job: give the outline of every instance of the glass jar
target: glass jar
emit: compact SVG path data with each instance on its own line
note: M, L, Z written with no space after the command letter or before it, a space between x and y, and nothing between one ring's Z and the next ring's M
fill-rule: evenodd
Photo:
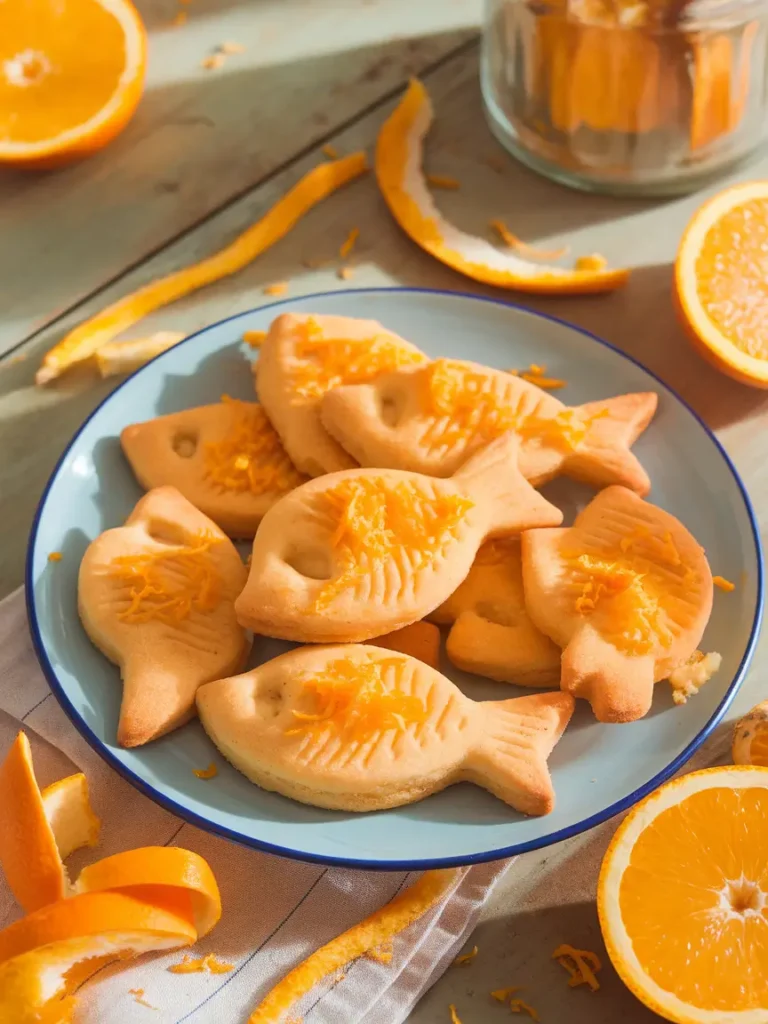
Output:
M768 50L768 0L488 0L481 68L483 97L492 129L501 142L521 161L560 182L583 189L621 194L673 194L688 191L743 158L763 140L768 129L766 58Z

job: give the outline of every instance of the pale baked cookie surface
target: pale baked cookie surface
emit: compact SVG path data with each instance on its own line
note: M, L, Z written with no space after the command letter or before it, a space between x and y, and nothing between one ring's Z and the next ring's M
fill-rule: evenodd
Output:
M404 367L368 383L339 386L324 396L321 408L322 421L329 433L362 465L404 469L441 477L453 475L471 454L508 430L516 431L521 443L520 470L536 486L562 473L598 486L620 483L644 495L650 488L649 478L629 448L649 423L658 404L655 393L630 394L569 408L552 395L513 374L465 361L438 359L425 366Z
M651 707L654 682L665 678L695 652L711 614L713 594L712 575L702 547L678 519L622 487L609 487L594 498L568 529L531 530L521 535L526 606L535 624L563 649L561 665L561 688L588 700L600 722L623 722L643 717Z
M520 538L510 537L489 541L480 548L468 576L451 596L429 616L433 622L452 625L446 644L447 656L458 668L499 681L530 687L553 687L560 683L560 649L534 625L525 607Z
M224 533L171 486L154 489L139 501L124 526L105 531L88 546L80 566L78 584L78 607L81 621L93 644L121 668L123 691L117 739L125 747L139 746L186 722L194 713L195 692L200 684L242 669L251 644L234 615L234 601L245 581L246 570L236 549Z
M320 401L325 393L341 384L368 381L380 374L402 366L425 362L427 357L413 345L373 321L334 316L283 314L273 322L263 343L255 366L256 384L259 398L293 462L301 472L313 477L353 467L356 461L327 433L320 419Z
M350 470L313 480L287 495L266 514L254 541L248 583L235 604L240 623L262 635L303 642L358 642L395 630L425 617L454 591L469 572L479 545L489 536L511 533L536 524L559 524L563 514L538 494L516 469L517 440L509 434L476 455L450 481L390 470Z
M340 645L296 649L247 673L205 685L198 690L197 703L202 724L223 755L248 778L262 787L316 806L353 811L377 810L415 802L456 782L469 781L483 787L522 813L546 814L554 807L554 793L547 765L548 756L568 724L575 702L570 695L560 692L482 703L469 700L451 681L415 658L367 645Z
M126 427L121 434L121 445L137 479L145 489L168 485L173 487L232 537L252 537L263 515L282 496L306 480L294 467L262 408L257 403L237 401L224 396L219 403L197 407Z

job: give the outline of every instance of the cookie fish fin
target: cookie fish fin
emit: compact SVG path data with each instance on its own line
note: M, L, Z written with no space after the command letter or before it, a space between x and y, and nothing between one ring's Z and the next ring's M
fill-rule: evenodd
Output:
M618 650L590 626L584 626L575 633L563 652L561 664L561 686L565 691L589 701L597 719L602 722L620 723L634 721L644 716L651 707L654 685L654 655L633 655Z
M500 536L533 527L558 526L564 518L561 510L544 499L523 476L518 467L519 440L513 432L507 432L470 457L454 475L453 480L466 491L470 498L484 504L488 511L488 524L487 537Z
M483 716L478 741L468 757L462 776L481 786L524 814L541 815L549 813L554 807L555 795L547 763L548 757L567 726L576 704L570 693L552 692L501 701L483 702L476 711Z
M651 489L648 475L630 448L650 423L657 408L658 398L657 393L648 392L623 395L582 405L573 409L589 426L585 437L576 450L565 458L563 470L567 475L600 486L620 483L644 497Z

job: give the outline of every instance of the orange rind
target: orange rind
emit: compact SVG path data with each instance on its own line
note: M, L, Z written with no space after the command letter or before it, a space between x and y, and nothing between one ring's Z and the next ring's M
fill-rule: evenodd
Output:
M367 170L366 155L361 152L316 167L309 172L257 222L247 229L228 246L206 259L152 282L112 304L68 333L61 342L46 354L35 378L37 384L47 384L74 364L90 357L119 334L156 309L172 302L206 285L237 272L289 232L302 216L323 199Z
M763 701L752 708L748 714L738 721L734 729L732 745L732 755L734 763L738 765L752 765L768 768L768 701Z
M99 348L95 355L96 366L102 378L133 372L157 356L180 342L186 335L182 332L160 331L142 338L107 343Z
M538 264L523 258L512 251L499 251L483 238L463 233L440 214L429 191L423 170L423 144L433 119L432 105L424 85L413 78L405 95L380 130L376 150L375 167L378 184L394 218L409 237L428 253L465 276L490 285L534 293L594 293L612 290L625 284L629 270L591 267L569 269Z

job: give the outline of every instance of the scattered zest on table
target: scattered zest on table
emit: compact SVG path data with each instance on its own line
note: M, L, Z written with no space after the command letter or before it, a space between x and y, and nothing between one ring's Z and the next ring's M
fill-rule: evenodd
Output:
M325 156L332 160L335 160L339 158L338 152L334 146L328 143L322 147L322 151Z
M158 1009L147 1001L144 997L145 990L142 988L137 988L133 989L129 989L129 994L134 996L134 1002L149 1009L156 1010Z
M268 295L275 296L280 296L287 293L289 286L288 282L276 282L264 287L263 292Z
M218 775L218 769L215 763L211 762L207 768L203 769L193 769L193 774L199 778L204 780L208 780L214 778Z
M598 956L591 951L577 949L567 944L562 944L552 953L552 958L557 960L566 970L570 976L568 983L571 988L586 984L593 991L599 990L600 986L595 974L603 968Z
M212 256L155 281L114 303L67 334L63 340L46 354L36 376L36 384L49 383L74 364L88 358L117 335L154 310L170 303L206 285L239 271L286 234L308 210L342 186L363 174L367 169L366 156L361 151L333 162L324 163L311 170L257 222L247 229L228 246Z
M713 584L721 590L725 592L732 592L735 588L735 584L721 576L717 575L713 577Z
M343 259L347 257L352 251L355 246L360 233L358 227L353 227L349 232L345 240L342 244L339 251L339 256Z
M466 234L444 219L438 210L430 193L421 166L424 139L431 125L433 114L430 99L422 83L413 79L402 100L381 128L377 142L375 165L378 184L392 214L403 230L425 251L458 272L483 283L534 293L592 293L612 290L626 283L629 271L621 269L614 270L576 263L573 269L537 264L510 252L502 252L482 238Z
M428 183L434 188L449 190L457 190L461 187L458 179L447 175L430 173L425 176Z
M454 1004L450 1004L448 1008L450 1013L451 1020L451 1024L463 1024L457 1013L456 1008Z
M538 1022L540 1018L537 1011L532 1006L521 999L516 998L511 1000L510 999L509 1007L512 1013L525 1013L533 1020Z
M235 965L218 959L214 954L210 953L198 959L194 959L185 954L180 963L171 965L166 969L170 972L177 974L200 973L222 974L232 971Z
M469 964L478 954L478 946L474 945L470 951L457 957L453 962L453 966L461 966Z
M343 968L353 960L371 953L425 914L448 892L459 875L455 870L436 870L427 872L410 887L368 918L319 949L290 972L266 997L254 1011L247 1024L276 1024L287 1011L325 977Z
M520 986L514 986L492 991L490 994L492 998L499 1002L504 1003L516 992L520 991Z

